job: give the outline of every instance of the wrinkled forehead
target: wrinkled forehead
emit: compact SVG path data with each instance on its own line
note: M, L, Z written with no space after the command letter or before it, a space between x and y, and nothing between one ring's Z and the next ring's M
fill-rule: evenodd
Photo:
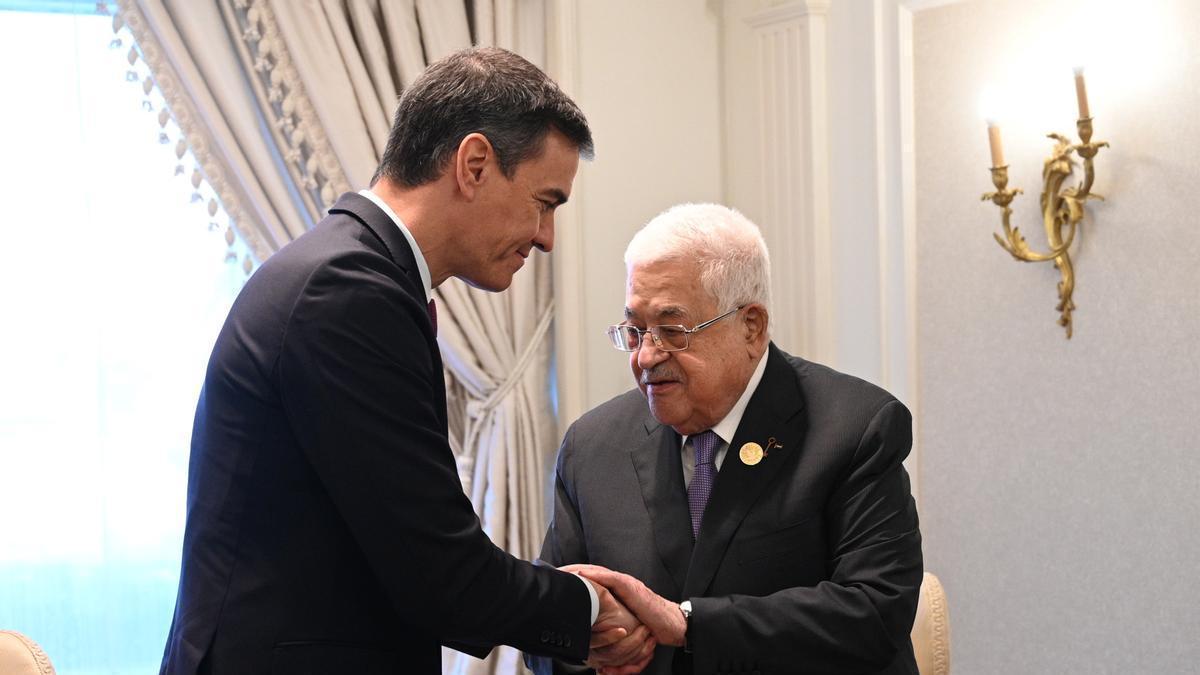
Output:
M635 263L628 268L626 282L625 313L626 320L651 324L668 323L688 324L703 321L715 305L715 301L705 290L700 282L699 267L694 261L685 259L667 259Z

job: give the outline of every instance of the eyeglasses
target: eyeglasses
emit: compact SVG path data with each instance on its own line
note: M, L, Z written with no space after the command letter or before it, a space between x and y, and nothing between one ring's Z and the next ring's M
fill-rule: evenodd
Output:
M686 350L690 345L690 336L735 313L744 307L744 305L734 308L719 316L689 329L681 325L661 325L651 326L644 330L628 324L612 325L606 331L615 349L625 352L639 351L645 334L650 334L657 349L668 352Z

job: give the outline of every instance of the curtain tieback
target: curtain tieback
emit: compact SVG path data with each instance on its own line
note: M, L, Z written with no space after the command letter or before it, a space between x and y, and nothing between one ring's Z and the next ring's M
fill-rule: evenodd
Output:
M470 423L464 450L470 451L478 431L479 422L489 413L519 384L534 358L545 345L545 338L553 319L553 300L545 308L529 341L513 368L502 383L495 388L484 398L472 398L467 402L466 410Z

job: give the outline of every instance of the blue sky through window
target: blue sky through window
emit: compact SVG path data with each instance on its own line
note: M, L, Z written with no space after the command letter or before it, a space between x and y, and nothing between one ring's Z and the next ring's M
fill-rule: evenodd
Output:
M0 233L0 628L24 632L46 648L60 675L156 673L174 604L182 533L188 445L195 404L214 337L245 277L239 260L227 261L223 227L214 227L185 176L174 175L177 129L159 127L156 108L147 112L140 83L126 82L128 42L113 48L110 16L0 11L0 82L6 103L0 109L0 196L4 210Z

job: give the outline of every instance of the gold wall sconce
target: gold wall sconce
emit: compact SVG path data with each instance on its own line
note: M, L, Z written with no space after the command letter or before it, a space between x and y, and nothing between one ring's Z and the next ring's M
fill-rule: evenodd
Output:
M989 200L1002 209L1003 236L997 233L992 234L1001 247L1020 262L1041 262L1052 261L1061 274L1061 280L1058 284L1058 323L1064 327L1068 340L1072 335L1072 313L1075 307L1072 297L1076 284L1069 250L1083 216L1083 204L1088 198L1104 199L1099 195L1091 193L1094 177L1093 160L1101 147L1109 147L1107 142L1091 142L1093 131L1082 68L1075 68L1075 83L1079 114L1077 130L1081 142L1073 145L1068 138L1058 133L1047 134L1055 143L1051 156L1043 163L1043 188L1040 199L1044 227L1050 249L1046 254L1032 251L1018 227L1011 226L1011 203L1016 195L1023 192L1018 188L1008 189L1008 166L1004 161L998 126L994 120L988 120L988 132L992 163L991 174L996 191L983 194L982 200ZM1063 188L1063 184L1072 174L1076 161L1070 156L1074 153L1083 159L1083 182L1075 186Z

